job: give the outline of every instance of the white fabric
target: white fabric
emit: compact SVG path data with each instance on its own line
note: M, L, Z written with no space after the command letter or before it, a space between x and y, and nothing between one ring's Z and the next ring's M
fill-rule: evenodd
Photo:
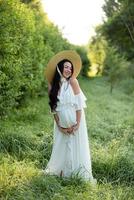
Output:
M62 172L64 177L68 177L74 174L80 175L82 177L86 180L93 180L91 165L91 161L89 145L88 139L87 128L84 109L82 109L86 107L86 98L82 91L78 94L74 95L71 85L66 81L65 80L62 84L59 96L58 97L59 101L57 105L56 111L59 117L61 127L68 127L72 125L76 124L76 110L80 110L82 111L80 125L78 130L74 132L74 135L67 135L59 131L59 130L55 122L54 123L54 134L53 147L51 157L45 170L46 173L60 176L61 170Z

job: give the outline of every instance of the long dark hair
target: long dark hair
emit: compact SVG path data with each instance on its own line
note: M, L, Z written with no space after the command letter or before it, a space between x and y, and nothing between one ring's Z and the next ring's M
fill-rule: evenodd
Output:
M49 104L52 112L54 111L57 105L58 99L57 97L59 89L60 89L60 75L57 70L57 67L56 69L52 83L50 92L49 93ZM62 60L57 64L59 69L61 73L62 74L63 74L64 64L66 62L67 62L71 63L72 69L72 73L73 75L73 65L68 59L64 59ZM71 76L67 78L69 80L72 75L71 74Z

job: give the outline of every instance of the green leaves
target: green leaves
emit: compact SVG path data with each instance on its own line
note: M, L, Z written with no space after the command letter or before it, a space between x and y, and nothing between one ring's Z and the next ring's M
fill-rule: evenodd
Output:
M13 107L22 105L28 97L34 97L41 93L43 94L42 90L45 90L44 85L44 69L50 57L55 53L59 51L64 49L69 48L70 44L63 38L61 33L56 26L48 20L47 16L42 9L39 1L22 1L25 3L21 3L21 1L13 0L6 0L8 1L1 0L0 3L0 43L0 75L1 73L0 82L0 116L2 116L9 112Z
M134 56L134 52L133 48L134 44L134 23L133 25L134 19L134 2L131 0L116 0L118 1L112 0L107 0L104 5L103 8L107 18L102 26L102 31L104 36L110 41L112 45L116 46L119 50L120 52L126 55L127 59L132 60Z

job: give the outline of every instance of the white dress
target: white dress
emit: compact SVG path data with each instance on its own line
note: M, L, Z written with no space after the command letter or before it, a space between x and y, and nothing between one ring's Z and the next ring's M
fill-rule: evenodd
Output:
M59 131L58 127L55 121L54 122L54 133L52 153L49 161L45 170L45 173L53 175L57 175L60 176L62 171L62 176L65 177L75 176L76 175L81 177L85 179L83 180L88 180L93 181L90 152L89 145L87 130L87 126L86 124L84 108L86 107L86 98L82 91L82 89L79 94L75 95L73 91L72 87L68 81L64 81L62 84L60 91L60 95L58 97L59 100L57 104L56 111L59 117L59 122L61 126L62 127L66 128L76 124L76 110L80 110L82 111L81 116L80 125L78 130L74 132L74 134L67 135Z

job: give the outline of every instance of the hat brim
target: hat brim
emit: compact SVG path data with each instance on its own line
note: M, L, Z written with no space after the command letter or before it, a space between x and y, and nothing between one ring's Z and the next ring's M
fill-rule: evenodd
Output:
M55 73L56 67L59 62L64 59L67 59L72 62L74 70L73 75L71 76L76 77L77 77L80 72L82 64L81 58L80 58L79 54L75 53L77 52L73 50L64 50L66 51L62 51L53 56L48 63L46 68L45 71L45 75L48 82L51 83L53 79Z

